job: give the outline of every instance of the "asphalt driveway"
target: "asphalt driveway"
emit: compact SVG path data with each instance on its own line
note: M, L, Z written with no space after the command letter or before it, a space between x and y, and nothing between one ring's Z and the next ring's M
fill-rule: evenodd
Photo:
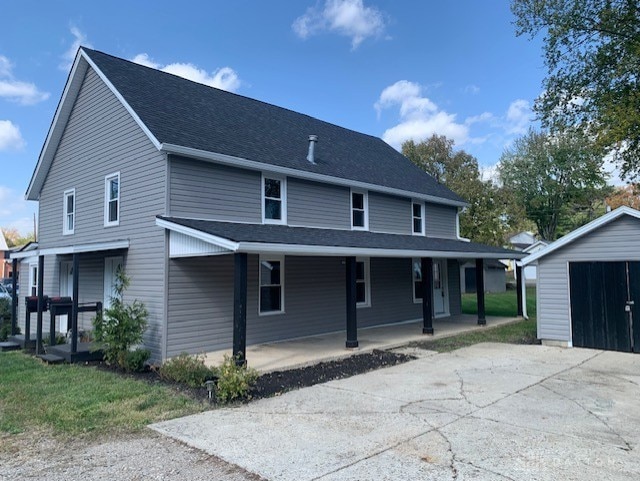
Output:
M271 480L438 480L449 479L497 480L501 479L528 480L619 480L640 479L640 355L576 349L498 344L481 344L444 354L424 352L425 357L409 363L300 390L234 408L221 409L153 425L154 429Z

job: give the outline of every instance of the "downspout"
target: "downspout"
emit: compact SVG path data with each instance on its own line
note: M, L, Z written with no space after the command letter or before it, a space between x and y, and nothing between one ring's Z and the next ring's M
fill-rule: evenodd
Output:
M521 262L516 260L515 263L521 267L522 267L521 272L522 278L521 285L523 304L522 308L523 310L523 316L525 319L529 319L527 309L526 286L525 266L523 266Z

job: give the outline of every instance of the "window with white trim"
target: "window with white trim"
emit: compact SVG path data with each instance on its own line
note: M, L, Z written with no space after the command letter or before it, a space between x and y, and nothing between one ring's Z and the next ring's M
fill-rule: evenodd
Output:
M368 197L366 192L351 191L351 225L353 230L368 230Z
M263 176L262 185L263 211L263 223L286 224L286 183L285 179L275 177Z
M64 192L63 197L63 235L68 235L74 233L75 223L76 201L75 203L75 189L71 189Z
M29 265L29 288L31 296L38 296L38 263L34 263Z
M104 225L107 226L119 225L120 197L120 172L105 176L105 197L104 220Z
M370 280L370 258L356 258L356 307L371 307Z
M413 289L413 299L415 303L422 302L422 295L423 283L421 267L421 258L412 258L412 267Z
M259 315L284 313L284 257L272 256L261 256L259 267Z
M425 230L424 227L425 226L424 219L424 203L420 202L412 202L412 233L415 235L424 235Z

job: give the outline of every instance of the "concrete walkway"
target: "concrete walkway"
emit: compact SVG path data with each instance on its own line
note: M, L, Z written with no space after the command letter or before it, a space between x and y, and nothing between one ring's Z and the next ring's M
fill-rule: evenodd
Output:
M477 315L462 315L434 320L434 336L422 335L422 320L358 329L359 348L355 349L345 349L346 332L342 331L284 341L248 346L246 356L248 365L262 372L267 372L288 369L351 356L355 353L371 351L375 349L389 349L415 341L420 341L451 336L464 332L470 332L513 322L521 318L488 317L486 326L477 326ZM213 366L221 363L225 354L231 356L231 349L206 353L206 365Z
M480 344L449 353L435 354L412 362L300 390L234 408L220 409L151 426L156 430L271 480L543 480L640 480L640 408L640 355L578 349L498 344Z

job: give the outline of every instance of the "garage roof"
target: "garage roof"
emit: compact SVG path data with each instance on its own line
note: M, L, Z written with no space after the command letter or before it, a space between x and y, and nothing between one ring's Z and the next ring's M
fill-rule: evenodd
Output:
M640 219L640 211L631 208L626 206L622 206L573 231L554 242L550 244L545 248L532 254L521 260L521 265L524 266L534 263L539 259L569 244L595 230L600 228L625 215Z

